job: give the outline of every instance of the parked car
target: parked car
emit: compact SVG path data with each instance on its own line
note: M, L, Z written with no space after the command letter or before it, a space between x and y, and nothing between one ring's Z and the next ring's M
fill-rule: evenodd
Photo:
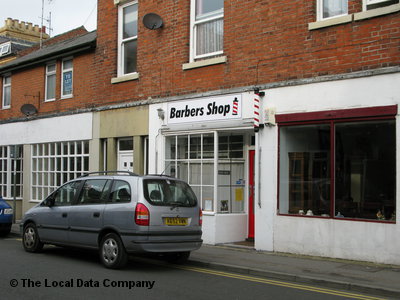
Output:
M5 236L9 234L10 233L13 220L13 210L9 204L0 196L0 236Z
M108 268L119 268L124 266L130 253L160 253L172 260L179 261L185 261L189 256L191 251L200 248L202 241L201 237L202 213L195 195L189 185L181 180L165 176L151 175L141 176L128 172L116 172L115 173L105 172L92 173L68 182L55 191L39 204L27 211L21 222L23 237L22 241L24 249L29 252L37 252L41 250L44 244L48 244L98 249L101 262Z

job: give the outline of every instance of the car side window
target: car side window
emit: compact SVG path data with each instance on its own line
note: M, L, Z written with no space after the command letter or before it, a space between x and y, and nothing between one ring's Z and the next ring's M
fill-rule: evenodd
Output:
M79 189L81 182L79 181L75 181L66 184L57 190L54 195L54 206L66 206L71 205Z
M165 196L162 188L162 184L161 184L158 182L149 182L147 185L150 201L154 202L155 203L163 203L165 200Z
M130 202L131 200L131 191L129 183L126 182L121 180L115 180L112 187L109 198L107 202L110 203L123 203Z
M77 204L80 205L96 204L105 203L106 197L107 197L110 184L111 180L101 179L95 179L91 180L86 180L83 185L82 190L78 199Z

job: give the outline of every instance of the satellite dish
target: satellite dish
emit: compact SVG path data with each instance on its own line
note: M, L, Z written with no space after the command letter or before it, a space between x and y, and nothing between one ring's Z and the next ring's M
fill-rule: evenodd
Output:
M37 113L37 109L34 105L30 104L25 104L23 105L22 105L20 109L22 113L26 115L27 116L29 116Z
M151 30L160 28L163 26L163 22L162 18L158 15L154 13L147 13L143 18L143 23L145 27Z

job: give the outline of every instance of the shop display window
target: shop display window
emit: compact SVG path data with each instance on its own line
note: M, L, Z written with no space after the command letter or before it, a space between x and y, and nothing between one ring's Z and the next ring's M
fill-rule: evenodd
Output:
M165 161L165 174L170 175L185 180L190 184L201 204L203 210L212 212L223 213L240 213L244 212L245 165L244 154L244 140L243 135L237 134L236 135L217 132L212 133L166 136Z
M368 220L377 220L390 222L396 220L396 125L394 119L375 119L361 120L330 120L314 124L285 123L279 127L279 213L282 214Z

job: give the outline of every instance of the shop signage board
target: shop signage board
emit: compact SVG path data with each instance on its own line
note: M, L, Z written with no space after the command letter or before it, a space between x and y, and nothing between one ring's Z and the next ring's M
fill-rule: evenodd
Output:
M225 120L238 119L242 118L242 94L233 94L235 95L230 95L215 97L203 98L194 100L178 102L170 102L168 105L168 110L167 119L169 124L176 124L193 122Z

